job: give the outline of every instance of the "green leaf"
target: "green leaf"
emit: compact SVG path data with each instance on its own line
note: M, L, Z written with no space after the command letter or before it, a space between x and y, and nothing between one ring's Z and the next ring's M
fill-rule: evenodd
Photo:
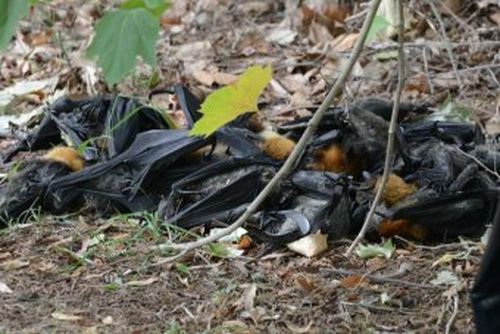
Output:
M229 251L225 245L221 243L216 242L208 245L208 250L209 252L212 256L221 258L225 258L229 256Z
M372 40L382 31L391 25L384 17L377 15L376 15L371 25L366 38L366 42L368 42Z
M106 14L96 25L96 34L92 42L87 51L87 56L91 58L97 58L97 63L103 70L106 81L110 84L115 84L132 71L135 66L137 56L141 56L143 60L152 66L156 66L155 45L158 37L159 29L159 22L148 10L141 8L123 9Z
M427 118L432 121L445 121L466 122L473 123L474 121L472 117L472 111L452 98L450 96L445 102L439 109Z
M28 14L29 10L29 3L25 0L0 0L0 51L5 49L8 45L11 39L14 34L17 24L20 19Z
M126 0L119 8L126 9L130 9L141 8L146 9L158 18L171 6L171 2L167 0Z
M384 257L389 260L395 250L395 247L389 238L382 246L370 244L371 245L364 245L360 244L355 251L357 255L364 259L376 257Z
M215 132L216 130L230 122L246 112L258 112L257 102L259 97L264 89L272 79L272 70L271 66L264 67L258 66L252 66L245 71L240 77L237 83L223 87L209 95L201 106L202 118L196 122L189 135L195 135L208 136Z
M175 265L177 270L181 273L187 275L189 274L189 267L186 265L182 263L176 263L176 265Z

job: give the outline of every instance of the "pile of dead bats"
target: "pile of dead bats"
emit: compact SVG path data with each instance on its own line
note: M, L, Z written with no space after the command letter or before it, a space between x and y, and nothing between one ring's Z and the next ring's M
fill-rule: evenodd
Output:
M103 216L127 212L154 211L164 224L174 224L184 228L223 226L235 220L276 173L286 157L278 141L263 149L268 139L285 138L287 143L297 141L307 126L308 117L279 126L255 125L255 117L243 116L207 138L189 136L188 129L174 128L160 112L133 98L118 96L103 96L78 101L63 98L46 108L43 120L4 157L4 163L11 161L19 152L42 150L59 145L68 145L78 149L85 163L83 169L72 169L46 159L24 162L14 175L2 185L0 197L0 226L25 218L33 208L56 214L74 211L86 207ZM385 200L378 209L373 232L383 236L398 234L415 239L441 241L459 236L480 236L491 221L496 207L496 162L500 154L485 143L484 137L474 124L437 121L404 121L426 114L426 106L402 103L400 124L397 134L394 173L385 191ZM385 145L392 104L386 101L372 98L357 102L349 108L330 108L306 153L294 171L266 201L259 212L247 222L247 229L259 240L279 244L286 243L320 230L332 239L341 238L358 231L372 201L385 157ZM198 112L200 102L182 85L174 85L170 93L175 94L189 127L201 116ZM272 136L262 136L261 132L271 132Z
M35 129L27 133L3 159L4 164L11 165L13 171L0 187L0 228L27 219L34 209L56 214L86 209L107 217L117 213L147 211L156 213L161 222L186 228L224 226L234 221L276 173L307 126L308 118L298 119L288 124L277 126L257 122L259 117L243 116L206 138L189 136L189 129L198 118L200 102L183 86L175 85L171 89L184 113L188 129L179 129L159 112L136 99L119 96L106 96L76 101L64 97L45 109L44 118ZM425 105L401 104L400 109L401 118L396 135L394 170L384 191L384 201L378 208L371 233L376 237L398 235L419 240L443 241L461 236L477 237L483 234L488 224L494 223L493 233L473 295L477 327L484 332L498 332L500 324L495 316L500 310L499 270L496 262L500 254L500 212L497 208L497 175L500 155L474 124L440 121L414 121L427 113ZM269 197L258 212L247 221L245 227L256 240L280 246L320 230L334 240L358 232L374 197L385 158L385 146L392 104L386 101L371 98L356 102L350 108L330 108L302 159L291 174ZM15 159L20 152L52 149L46 156L16 163ZM59 146L69 146L78 150L69 151Z

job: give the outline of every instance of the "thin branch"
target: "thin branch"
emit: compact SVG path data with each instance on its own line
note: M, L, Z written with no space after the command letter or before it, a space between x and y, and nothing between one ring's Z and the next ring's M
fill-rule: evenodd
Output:
M249 205L245 212L232 224L207 237L195 241L182 244L167 244L166 246L180 251L184 254L190 251L216 241L225 236L230 234L238 228L243 225L246 220L257 211L262 203L268 196L278 185L295 167L297 162L303 154L323 117L332 103L335 97L341 93L344 85L362 51L368 33L381 1L382 0L373 0L369 11L365 19L359 38L356 43L353 50L347 66L341 74L314 115L312 117L305 131L292 152L281 168L253 201Z
M458 314L459 306L459 300L458 293L455 289L455 291L453 295L453 311L451 316L446 325L445 333L448 334L451 332L451 328Z
M445 26L441 16L438 11L434 3L434 0L427 0L430 6L432 11L440 26L440 28L443 40L444 41L449 58L452 65L453 70L459 85L461 89L462 87L462 81L460 76L458 72L458 68L452 49L450 41L446 33Z
M385 161L383 174L381 180L381 185L377 190L374 200L366 217L363 226L355 239L346 252L344 256L350 256L357 245L364 237L369 227L376 208L380 202L382 195L392 168L394 149L394 140L398 117L401 94L403 89L405 78L405 67L404 44L404 17L402 0L397 0L399 16L399 21L398 28L399 32L398 40L399 44L398 53L398 62L399 66L398 73L398 82L396 91L394 94L394 103L389 127Z
M495 171L491 169L483 163L476 157L464 151L458 147L457 147L454 149L458 152L471 159L478 165L485 170L485 171L494 176L498 179L500 180L500 175Z

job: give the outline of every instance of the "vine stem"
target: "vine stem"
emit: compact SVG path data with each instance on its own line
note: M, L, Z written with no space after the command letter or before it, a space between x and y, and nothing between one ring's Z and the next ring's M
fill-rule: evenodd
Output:
M249 205L244 213L233 223L227 227L209 236L190 242L177 244L167 243L157 246L161 249L173 249L181 251L178 255L168 258L163 259L162 263L173 261L184 255L188 252L204 246L230 234L238 228L242 226L247 219L257 211L262 203L284 178L290 174L303 154L312 137L326 112L333 102L334 98L342 92L343 87L359 57L361 53L371 26L380 4L382 0L372 0L370 8L364 21L362 29L351 54L348 64L337 79L324 100L318 109L311 118L306 129L292 152L283 165L271 180Z
M396 90L394 94L394 103L388 132L388 136L383 174L373 202L363 224L363 225L357 236L344 255L348 258L350 256L357 245L364 237L370 225L377 206L380 202L383 192L392 169L394 150L394 142L400 103L401 95L404 86L405 78L405 67L404 44L404 17L402 0L396 0L397 2L399 19L398 24L398 82Z

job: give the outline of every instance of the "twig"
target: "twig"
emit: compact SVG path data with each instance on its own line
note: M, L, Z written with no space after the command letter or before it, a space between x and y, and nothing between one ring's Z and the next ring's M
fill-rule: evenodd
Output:
M445 334L449 334L451 332L451 328L456 317L457 318L459 306L458 308L459 300L458 293L456 290L453 295L453 311L451 316L446 325Z
M353 50L347 66L341 74L318 109L309 122L308 126L290 155L281 168L253 201L249 205L245 212L232 224L207 237L195 241L182 244L171 244L166 246L177 250L181 250L183 254L218 240L223 237L231 233L244 224L249 217L256 212L262 203L273 190L277 187L280 181L292 171L299 159L303 154L324 115L332 103L334 99L341 91L354 66L362 51L367 35L380 4L381 0L373 0L369 11L366 17L359 37Z
M350 256L356 246L364 237L369 227L376 208L380 201L389 176L392 168L394 145L394 140L398 117L400 100L405 80L405 68L404 45L404 17L402 0L398 0L399 21L398 27L399 32L398 40L399 44L398 53L398 62L399 66L398 73L398 82L396 91L394 94L394 103L389 127L385 161L383 174L381 180L381 185L377 190L374 200L366 217L362 227L359 233L346 252L344 256Z
M434 3L434 0L427 0L430 6L432 11L440 26L440 28L442 35L443 41L444 41L449 58L452 65L453 70L460 88L462 88L462 81L458 72L458 69L457 64L455 58L453 54L452 48L445 29L445 25Z
M495 171L491 169L483 163L476 157L464 151L458 147L456 147L455 150L460 153L474 161L477 164L487 172L495 177L500 180L500 174L499 174Z
M434 95L435 89L434 91L434 86L433 86L428 67L427 54L427 47L424 47L422 51L423 55L424 69L426 74L427 82L428 80L430 94L431 96Z

